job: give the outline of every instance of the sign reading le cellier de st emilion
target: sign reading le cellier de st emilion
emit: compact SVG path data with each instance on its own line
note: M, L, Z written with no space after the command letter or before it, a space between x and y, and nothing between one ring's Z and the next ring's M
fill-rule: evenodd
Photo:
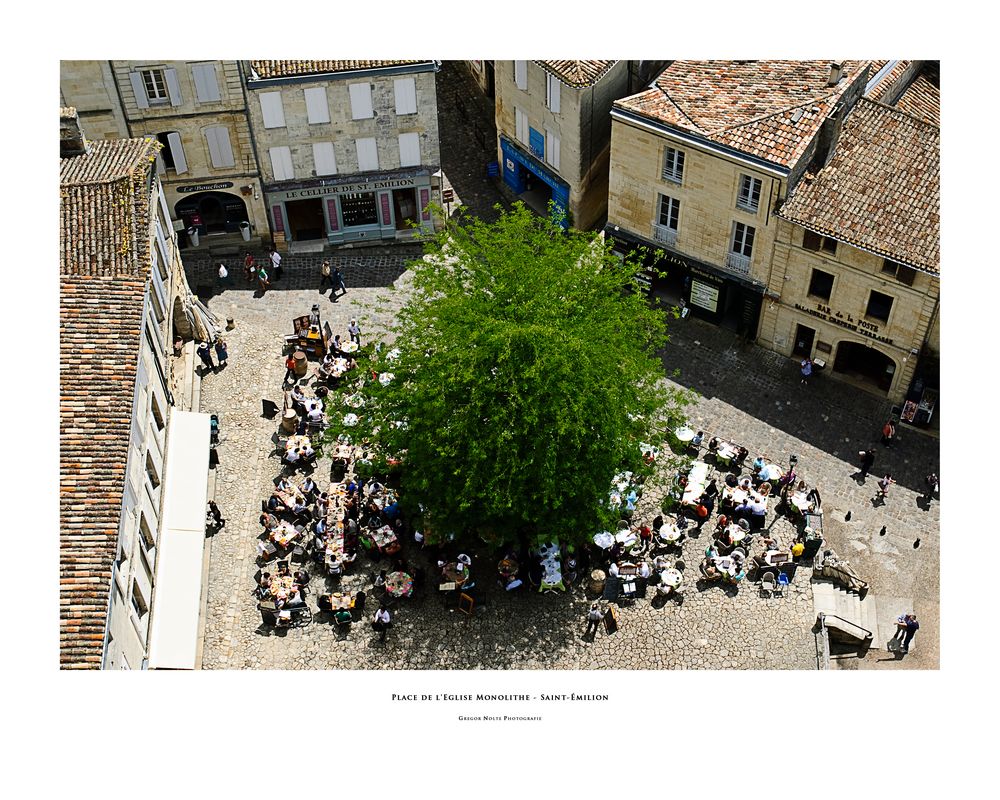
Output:
M416 186L415 178L399 178L394 179L327 186L313 187L285 192L285 197L289 199L321 196L331 194L349 194L373 191L383 189L391 189Z
M855 320L852 315L839 312L832 312L828 306L817 303L815 309L804 307L796 302L795 309L830 323L847 329L872 339L890 345L894 344L892 339L878 334L879 326L865 320Z

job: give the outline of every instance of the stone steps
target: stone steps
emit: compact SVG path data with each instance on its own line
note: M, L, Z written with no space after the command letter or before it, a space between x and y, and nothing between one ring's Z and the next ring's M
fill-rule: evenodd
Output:
M864 634L854 626L868 630L872 634L871 647L884 647L884 642L880 642L878 604L875 598L869 593L863 600L858 593L843 588L832 582L824 580L813 580L812 584L813 594L814 610L817 615L821 613L828 615L827 625L861 641Z

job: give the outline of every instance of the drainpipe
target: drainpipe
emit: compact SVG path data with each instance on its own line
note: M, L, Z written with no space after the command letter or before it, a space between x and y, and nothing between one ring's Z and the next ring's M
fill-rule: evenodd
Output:
M124 101L118 81L113 61L109 60L108 62L112 77L112 82L114 85L128 133L130 138L134 138L134 134L129 116L127 113Z

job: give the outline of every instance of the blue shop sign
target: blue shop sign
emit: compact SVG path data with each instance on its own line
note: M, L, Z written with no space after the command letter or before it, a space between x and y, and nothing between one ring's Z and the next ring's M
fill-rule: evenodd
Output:
M552 190L552 199L556 207L556 211L565 214L569 203L569 185L548 170L536 159L522 150L506 137L501 134L500 141L503 158L503 174L505 182L516 195L525 192L525 183L522 168L527 170L547 184ZM562 223L563 228L568 228L568 223L564 215Z

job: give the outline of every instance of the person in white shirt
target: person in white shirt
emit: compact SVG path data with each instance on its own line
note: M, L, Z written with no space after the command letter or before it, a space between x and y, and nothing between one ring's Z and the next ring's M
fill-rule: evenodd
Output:
M293 448L287 451L284 458L289 464L293 464L300 460L300 455L299 451Z
M391 625L391 615L383 604L375 613L372 624L373 629L379 632L379 642L385 642L388 629Z
M315 455L315 450L309 445L304 445L300 450L300 456L306 459L310 458Z
M312 422L318 423L323 421L323 413L322 406L317 403L312 405L307 415L308 419Z
M356 319L351 319L348 330L351 341L356 342L360 348L360 327L359 327Z
M273 248L270 253L270 258L272 266L272 269L275 279L281 279L282 275L281 261L282 259L280 254Z
M644 579L648 579L652 573L649 563L644 561L640 563L638 572L639 576Z

